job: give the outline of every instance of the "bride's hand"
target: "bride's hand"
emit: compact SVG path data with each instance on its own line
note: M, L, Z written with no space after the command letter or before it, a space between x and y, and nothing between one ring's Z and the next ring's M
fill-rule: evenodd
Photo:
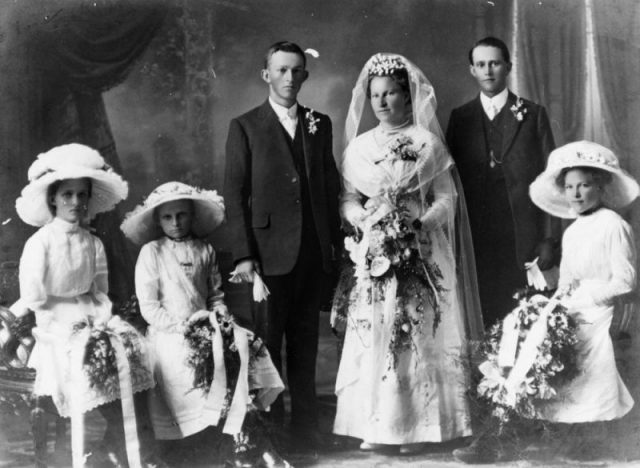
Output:
M412 199L406 199L401 202L399 207L399 211L400 215L407 223L411 225L415 221L420 219L421 215L421 207L420 203L416 200Z
M385 206L393 209L391 203L388 198L382 195L378 195L370 198L367 200L364 206L365 209L369 215L374 212L378 210L380 207Z

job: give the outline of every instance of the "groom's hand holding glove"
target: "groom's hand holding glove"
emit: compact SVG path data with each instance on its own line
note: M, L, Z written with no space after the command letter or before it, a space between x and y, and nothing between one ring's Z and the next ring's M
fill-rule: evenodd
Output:
M239 281L246 282L253 282L254 276L254 272L260 274L261 270L259 263L251 258L247 258L238 262L235 268L235 276Z

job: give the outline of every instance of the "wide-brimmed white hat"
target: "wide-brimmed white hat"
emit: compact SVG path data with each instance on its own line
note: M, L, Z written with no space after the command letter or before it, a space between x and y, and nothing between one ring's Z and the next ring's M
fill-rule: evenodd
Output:
M21 219L26 223L35 226L43 226L53 219L54 215L50 211L47 195L48 188L54 182L67 179L90 178L92 182L91 193L88 204L87 216L89 220L99 213L113 209L117 203L126 198L128 193L128 184L106 164L104 158L95 150L82 144L72 143L55 147L44 153L39 154L28 170L28 178L30 182L22 191L20 196L16 201L16 210Z
M618 159L611 150L599 144L584 140L570 143L558 148L551 153L548 160L547 167L530 186L529 193L533 202L543 210L555 216L563 218L576 218L577 214L566 200L563 189L555 182L563 169L585 167L600 169L612 174L612 180L603 187L602 203L612 209L619 209L625 207L637 198L640 192L640 188L636 180L620 168Z
M225 215L224 199L214 190L204 190L179 182L169 182L161 185L151 192L144 202L125 215L125 219L121 225L121 229L128 238L137 244L143 244L159 238L163 235L162 229L154 218L154 212L157 207L168 202L185 199L194 201L194 217L192 227L193 234L198 237L204 237L210 234L224 221Z

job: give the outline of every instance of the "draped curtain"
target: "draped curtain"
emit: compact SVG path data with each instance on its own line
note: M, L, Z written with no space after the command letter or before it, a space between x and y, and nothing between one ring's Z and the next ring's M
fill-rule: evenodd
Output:
M634 0L598 0L593 2L593 11L595 39L598 57L604 113L604 122L614 147L624 159L623 164L638 177L640 173L640 166L635 157L640 139L638 128L638 105L640 101L640 28L640 4Z
M14 94L11 99L1 98L0 104L6 104L14 122L5 125L2 132L13 148L5 163L16 168L11 177L3 176L3 215L9 215L9 208L27 181L26 170L38 153L56 145L72 142L80 142L96 148L118 172L121 168L101 92L122 82L163 22L166 9L162 2L86 1L80 2L41 0L18 7L4 4L2 8L9 18L9 39L2 50L3 63L9 63L2 81ZM133 263L119 228L120 214L115 211L98 216L92 225L105 245L110 272L110 290L114 302L122 302L133 294ZM18 221L5 227L3 234L12 243L4 248L2 265L15 264L25 238L23 225ZM17 286L5 280L1 293L3 301L10 302L17 293Z
M513 9L517 16L511 18L511 26L514 69L511 76L511 87L516 93L545 106L550 116L553 132L558 145L578 139L585 126L581 118L584 111L584 89L583 85L586 71L584 57L585 44L584 31L584 18L582 2L555 0L540 2L532 2L525 0L513 0Z

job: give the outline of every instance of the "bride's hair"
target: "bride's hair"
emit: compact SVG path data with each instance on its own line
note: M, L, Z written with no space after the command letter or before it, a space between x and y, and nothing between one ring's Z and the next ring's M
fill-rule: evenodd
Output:
M371 97L370 89L372 78L381 77L387 77L391 78L394 82L398 84L403 92L409 97L409 103L411 98L411 94L408 73L406 68L396 68L385 74L374 74L370 73L367 80L366 96L369 100Z

